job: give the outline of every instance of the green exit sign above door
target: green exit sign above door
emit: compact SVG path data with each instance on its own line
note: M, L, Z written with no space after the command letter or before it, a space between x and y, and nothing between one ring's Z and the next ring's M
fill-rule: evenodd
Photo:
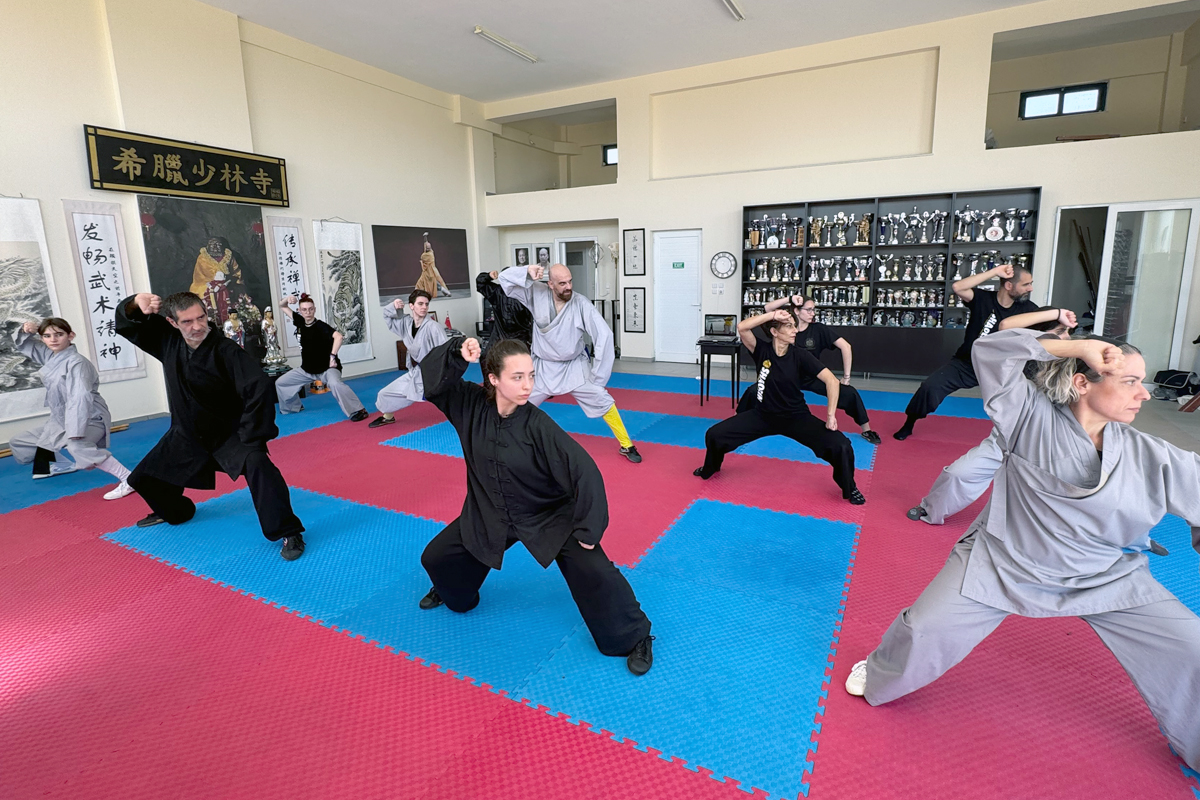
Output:
M672 267L674 269L685 269L685 262L673 262Z

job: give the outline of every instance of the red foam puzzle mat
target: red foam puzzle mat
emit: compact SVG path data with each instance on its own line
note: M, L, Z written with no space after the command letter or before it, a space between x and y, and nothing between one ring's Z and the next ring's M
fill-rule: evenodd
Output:
M0 798L288 798L733 798L749 796L736 785L489 691L414 661L104 541L99 536L132 524L147 512L137 496L106 503L97 489L0 516ZM935 573L984 500L938 528L905 518L945 465L984 437L990 426L984 419L930 418L904 443L889 439L903 415L878 411L871 415L884 438L873 469L857 476L868 503L856 508L842 500L826 466L731 454L722 473L705 482L693 476L697 451L664 445L638 445L646 460L635 466L619 455L610 437L576 436L606 476L611 522L604 546L615 562L633 569L674 521L699 497L860 525L841 627L828 670L828 694L811 758L810 799L1115 797L1195 800L1194 787L1119 665L1082 621L1010 619L947 676L908 697L876 709L841 690L850 666L869 652L894 617ZM458 515L464 492L464 465L459 459L382 446L378 442L443 421L434 407L420 403L397 414L397 424L371 431L365 424L336 424L272 442L272 454L292 486L441 521ZM619 408L700 416L695 397L615 389ZM199 502L244 485L219 475L216 491L188 493ZM725 417L730 409L715 397L702 416ZM731 643L739 658L754 658L753 642Z

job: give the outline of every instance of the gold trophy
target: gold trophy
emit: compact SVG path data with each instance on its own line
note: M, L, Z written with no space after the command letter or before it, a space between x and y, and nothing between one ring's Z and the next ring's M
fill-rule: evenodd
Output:
M822 218L811 216L808 218L810 234L810 246L815 247L820 247L821 233L826 223Z

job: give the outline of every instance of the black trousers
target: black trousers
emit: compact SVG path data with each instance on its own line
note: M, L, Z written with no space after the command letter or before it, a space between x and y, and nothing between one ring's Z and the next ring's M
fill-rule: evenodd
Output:
M599 650L607 656L626 656L650 631L651 625L626 578L608 558L599 544L589 551L572 537L567 540L555 561ZM468 552L463 544L459 520L455 519L429 543L422 555L421 561L440 597L452 611L464 613L476 607L480 599L479 591L491 569ZM517 542L515 538L508 541L506 549Z
M288 485L265 451L256 451L247 457L242 475L246 480L263 534L271 542L305 531L302 523L292 510ZM195 515L196 507L193 501L184 495L184 487L164 481L143 472L140 467L129 476L128 482L148 504L153 512L174 526L189 521Z
M756 407L727 419L711 427L705 434L706 456L702 471L708 477L721 469L725 455L742 445L770 435L783 435L811 449L819 458L831 464L835 481L845 496L856 488L854 477L854 456L850 440L839 431L831 431L826 428L824 421L810 414L793 417L766 414Z
M952 358L947 364L932 374L923 382L906 407L906 413L910 420L922 419L937 409L944 398L958 390L972 388L980 385L971 363L958 358Z
M860 426L869 423L869 417L864 403L856 387L845 385L840 386L837 408L845 412ZM756 406L757 402L756 394L757 384L752 382L740 399L737 408L739 414ZM813 378L808 381L803 385L803 389L827 397L827 387L823 381Z

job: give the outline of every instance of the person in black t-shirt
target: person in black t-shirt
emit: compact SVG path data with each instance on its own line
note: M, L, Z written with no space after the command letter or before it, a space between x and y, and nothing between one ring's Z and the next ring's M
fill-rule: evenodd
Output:
M483 345L484 358L492 345L506 339L521 341L527 348L531 347L533 319L529 310L518 301L507 296L499 283L499 271L487 273L480 272L476 280L476 289L487 301L493 310L494 318L489 337Z
M298 300L298 313L292 311L289 304L297 302L296 296L285 297L279 306L282 318L293 320L301 347L301 366L279 376L275 384L281 414L300 412L303 408L297 395L302 387L318 379L329 387L343 413L355 422L364 420L369 416L359 398L342 380L340 359L336 356L343 340L342 334L327 323L316 319L315 303L309 295L303 293Z
M815 301L802 295L794 295L768 302L764 309L769 312L790 305L798 316L796 343L818 359L824 351L836 348L842 352L843 374L840 391L836 403L837 408L847 413L860 427L863 438L875 445L882 443L878 433L871 430L868 413L860 394L850 383L850 377L853 354L851 345L842 337L838 336L827 326L814 320ZM737 412L742 413L756 404L756 388L753 382L743 395L737 407ZM822 395L826 395L825 383L813 376L804 383L802 389ZM767 342L766 334L755 328L756 339Z
M972 388L979 385L971 360L971 349L977 338L997 331L1001 321L1014 315L1038 312L1038 307L1027 299L1032 289L1032 275L1029 270L1004 264L977 275L967 277L953 283L952 288L955 294L965 302L970 313L964 341L949 363L928 377L913 396L906 409L906 423L892 435L901 441L912 435L915 423L936 410L944 398L959 389ZM974 288L994 277L1001 280L1000 288L994 292Z
M755 388L755 406L713 426L706 432L706 458L703 466L692 473L706 480L720 470L725 454L744 444L771 435L787 436L813 450L818 457L832 465L834 481L841 487L843 498L856 505L865 503L865 499L856 486L854 478L854 454L849 440L837 430L836 410L840 384L827 368L804 348L793 346L796 339L796 320L790 311L779 309L743 320L738 325L739 336L746 347L752 351L757 368ZM829 399L826 418L823 423L810 413L804 398L803 385L812 378L823 382ZM770 343L755 339L753 329L763 324L771 338Z

